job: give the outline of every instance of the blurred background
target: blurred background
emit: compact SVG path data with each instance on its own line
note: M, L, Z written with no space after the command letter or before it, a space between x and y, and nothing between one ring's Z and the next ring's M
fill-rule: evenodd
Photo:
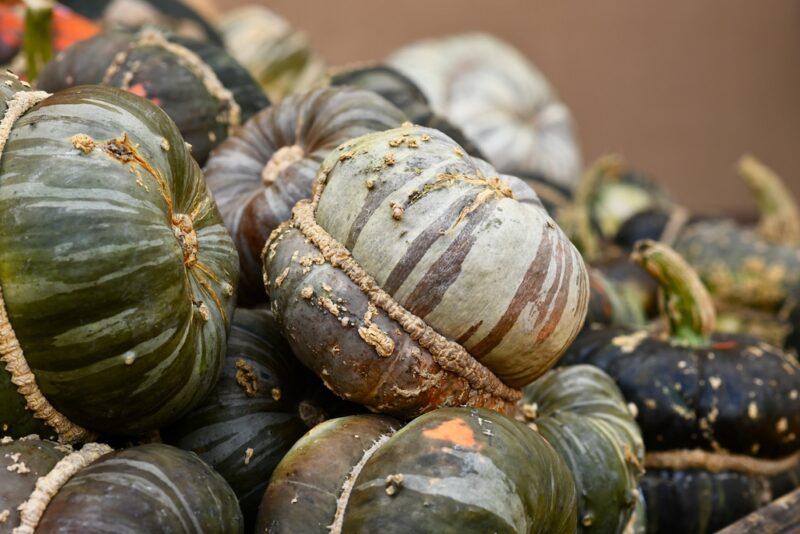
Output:
M745 216L755 208L733 167L741 154L751 152L780 173L796 194L800 195L800 2L793 0L703 0L584 2L505 0L404 0L400 1L348 0L326 1L261 0L267 6L307 33L312 45L333 65L381 59L399 46L420 38L474 30L492 31L522 50L549 78L575 115L585 163L607 152L620 152L635 166L666 185L680 203L704 213L723 211ZM213 0L217 10L259 1ZM209 7L209 0L196 0L199 4Z

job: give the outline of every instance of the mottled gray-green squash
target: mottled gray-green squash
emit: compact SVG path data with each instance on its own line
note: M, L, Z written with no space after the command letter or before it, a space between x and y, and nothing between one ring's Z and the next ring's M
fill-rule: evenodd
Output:
M0 160L0 354L5 369L0 374L0 423L8 434L18 437L34 432L72 442L87 438L89 430L115 434L135 434L158 428L180 417L212 389L221 367L238 271L237 255L197 165L185 149L178 130L164 113L141 97L107 87L78 87L52 96L29 92L10 74L0 76L0 112L10 132Z
M343 144L323 162L313 199L296 204L292 219L274 231L263 252L265 284L277 319L296 355L338 395L385 413L411 417L441 406L469 405L511 412L520 394L514 389L531 382L555 363L583 325L588 299L587 273L581 257L547 213L532 190L516 178L499 174L485 162L468 157L460 146L436 130L407 125L402 128L366 135Z
M7 438L0 443L0 463L5 468L0 471L0 533L31 534L74 532L146 532L156 534L180 532L223 534L243 532L243 522L234 493L223 479L195 455L167 445L149 444L115 452L108 446L95 443L86 444L79 451L32 437L14 441Z
M473 33L414 43L393 53L386 62L412 79L426 94L433 110L459 126L497 168L504 172L540 172L557 184L571 188L576 185L581 171L581 158L570 111L559 99L547 80L519 51L495 37L487 34Z

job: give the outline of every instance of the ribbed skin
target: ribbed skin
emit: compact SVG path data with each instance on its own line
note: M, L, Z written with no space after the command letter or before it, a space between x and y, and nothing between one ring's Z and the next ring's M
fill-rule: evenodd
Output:
M242 517L234 494L223 478L193 454L163 444L150 444L110 453L79 471L53 497L39 523L36 533L88 532L125 533L172 533L235 534L244 532Z
M354 137L399 126L406 118L399 110L375 94L348 88L332 88L291 96L256 115L237 133L216 149L205 167L206 178L239 251L243 275L239 300L244 304L253 304L265 300L260 255L269 234L282 222L290 217L291 209L298 200L310 197L312 184L322 160L340 144ZM263 175L265 168L280 150L298 146L297 159L275 171L272 182L266 183Z
M396 51L386 62L411 78L426 94L434 111L446 117L462 129L498 169L507 172L541 172L556 183L572 188L577 183L582 166L580 152L573 129L571 113L558 98L546 79L526 58L509 45L490 35L476 33L418 42Z
M42 102L17 121L0 163L0 282L12 326L44 396L73 422L107 433L139 433L170 423L194 405L213 387L221 367L238 271L236 252L196 165L184 147L178 131L165 114L141 98L114 88L86 87L64 91ZM197 238L196 260L188 265L172 216L189 215ZM11 424L10 434L20 436L30 427ZM72 138L79 134L91 139L92 146L82 145ZM0 409L3 421L8 422L5 403Z

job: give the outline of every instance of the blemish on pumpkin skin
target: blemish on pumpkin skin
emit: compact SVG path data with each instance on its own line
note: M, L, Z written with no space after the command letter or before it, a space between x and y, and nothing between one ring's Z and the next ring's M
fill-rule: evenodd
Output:
M439 424L437 427L423 431L422 435L426 438L434 440L444 441L467 448L477 448L478 444L473 430L466 422L460 419L452 419Z

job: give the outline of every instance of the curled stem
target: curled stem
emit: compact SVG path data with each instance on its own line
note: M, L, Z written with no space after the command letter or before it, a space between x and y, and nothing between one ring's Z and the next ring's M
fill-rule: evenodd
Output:
M701 281L697 274L682 257L669 246L652 240L644 240L637 243L632 254L631 258L659 281L662 296L661 300L662 312L669 320L671 338L681 344L689 346L706 346L716 325L716 311L710 294Z
M800 245L800 210L791 193L778 175L751 155L744 155L738 163L738 171L750 189L755 198L760 213L759 232L768 241L794 246Z

